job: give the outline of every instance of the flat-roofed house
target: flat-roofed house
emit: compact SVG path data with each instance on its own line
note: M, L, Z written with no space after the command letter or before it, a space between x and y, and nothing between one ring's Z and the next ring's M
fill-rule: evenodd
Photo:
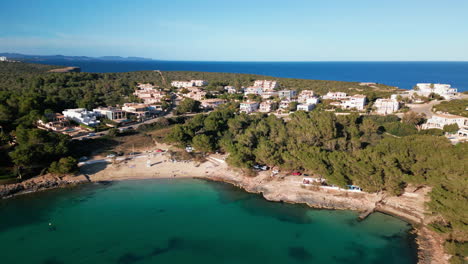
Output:
M443 84L423 83L419 83L417 84L416 85L416 89L414 89L414 92L422 96L428 96L432 93L434 93L444 97L447 99L450 99L458 95L457 89L456 88L452 88L450 84Z
M245 97L246 96L250 94L259 95L263 94L263 89L260 87L247 87L244 92Z
M214 98L212 99L206 99L201 101L201 106L204 108L209 109L213 109L221 105L226 103L226 100L222 99Z
M341 104L340 104L342 108L347 109L355 109L361 111L365 109L365 107L367 99L365 95L353 95L344 100L342 100Z
M290 100L294 97L295 97L297 93L295 92L297 91L291 90L280 90L282 91L278 91L278 95L280 99L286 99Z
M457 124L459 128L466 127L468 127L468 118L460 116L449 114L434 114L431 118L427 120L425 124L423 124L422 128L425 129L443 129L445 125L448 125Z
M278 92L274 91L263 91L263 93L261 95L262 98L265 99L269 99L269 98L278 96Z
M313 90L303 90L299 93L298 98L298 102L303 103L304 103L308 100L307 99L315 97L315 94Z
M240 112L243 113L251 113L257 111L259 107L259 103L255 102L243 102L241 103L240 104Z
M108 118L106 119L112 120L116 120L125 119L126 117L126 113L122 109L115 107L99 107L92 110L96 113L97 113L98 116Z
M324 99L333 100L340 100L347 99L348 97L346 93L342 92L329 92L325 95L321 97Z
M279 87L277 81L269 80L256 80L253 86L255 87L259 87L263 89L264 90L273 90Z
M269 100L267 101L261 102L259 106L259 111L262 112L266 113L270 112L274 110L276 110L276 104L273 102Z
M179 88L184 88L193 87L195 85L193 81L172 81L171 84L171 86Z
M80 123L89 126L94 126L99 125L100 121L96 119L97 115L95 112L86 110L85 108L79 108L75 109L67 109L62 112L65 117L78 123Z
M314 109L315 108L315 104L298 104L297 107L297 111L304 111L308 112Z
M399 102L395 99L382 99L380 98L376 100L373 106L376 108L376 112L379 114L385 115L393 113L399 110Z
M192 83L193 81L194 86L200 87L203 86L208 85L208 82L204 80L191 80Z

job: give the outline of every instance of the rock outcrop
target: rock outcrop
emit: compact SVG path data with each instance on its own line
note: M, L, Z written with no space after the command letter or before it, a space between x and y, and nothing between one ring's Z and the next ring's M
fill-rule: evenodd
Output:
M79 184L89 182L89 178L84 175L75 176L71 175L60 176L56 175L47 174L47 175L35 177L31 179L26 180L22 182L13 184L0 185L0 198L6 198L17 195L26 193L35 192L43 190L61 187Z

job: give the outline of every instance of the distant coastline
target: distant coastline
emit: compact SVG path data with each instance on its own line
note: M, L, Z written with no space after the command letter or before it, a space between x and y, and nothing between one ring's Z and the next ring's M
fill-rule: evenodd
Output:
M461 92L468 91L468 62L348 62L235 62L183 61L168 61L146 60L139 61L125 60L76 60L48 59L46 60L27 60L29 62L65 66L76 66L81 68L82 72L91 72L102 73L159 70L166 71L192 71L238 73L255 74L284 78L345 81L352 82L374 82L398 87L402 89L411 89L417 83L446 83L450 84Z

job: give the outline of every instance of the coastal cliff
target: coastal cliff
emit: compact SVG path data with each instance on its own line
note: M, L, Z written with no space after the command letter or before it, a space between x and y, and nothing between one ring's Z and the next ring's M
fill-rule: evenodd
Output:
M45 175L36 177L24 181L19 183L13 184L0 185L0 198L8 198L17 195L51 189L60 187L71 186L79 184L86 183L90 181L88 177L84 175L74 176L72 175L60 176L49 174Z

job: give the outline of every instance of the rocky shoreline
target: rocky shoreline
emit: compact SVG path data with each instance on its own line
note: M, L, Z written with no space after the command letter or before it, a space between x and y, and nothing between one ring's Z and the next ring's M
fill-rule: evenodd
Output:
M72 175L68 175L62 176L48 174L46 175L40 176L29 179L19 183L12 184L0 185L0 198L4 199L19 195L41 191L57 188L77 185L90 182L90 178L85 175L80 175L76 176Z

